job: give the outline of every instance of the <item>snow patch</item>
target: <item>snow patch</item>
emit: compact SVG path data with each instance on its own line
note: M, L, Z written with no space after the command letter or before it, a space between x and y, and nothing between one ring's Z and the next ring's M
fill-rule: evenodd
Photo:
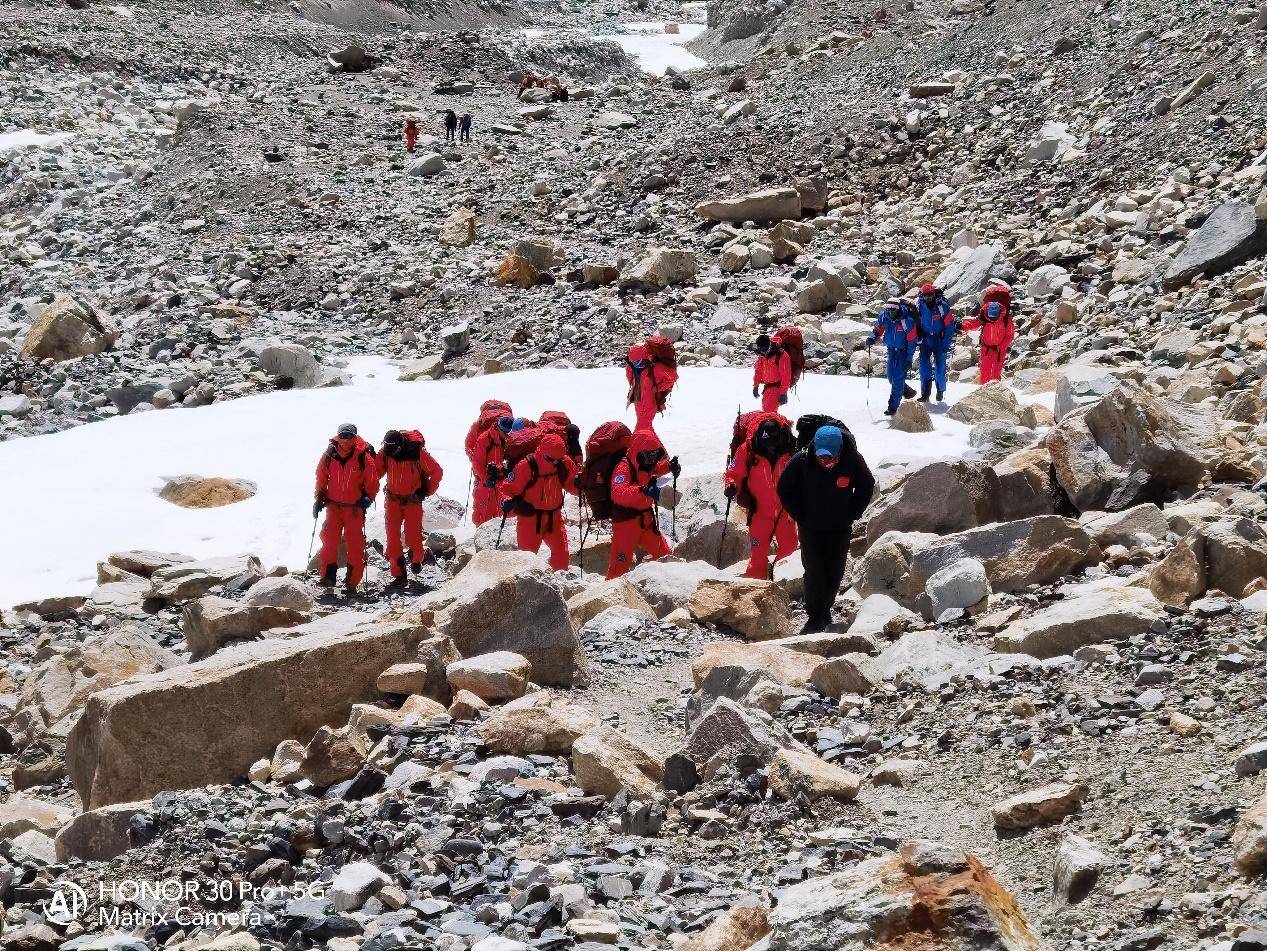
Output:
M698 23L679 23L679 33L669 34L664 32L665 22L638 22L624 25L625 32L597 37L615 42L637 61L642 71L655 75L664 75L670 67L681 72L706 66L706 61L682 47L702 34L706 29L705 25Z
M0 152L12 149L49 146L70 138L70 133L40 133L33 130L18 130L0 133Z
M632 424L634 415L625 407L626 383L621 368L532 370L458 380L399 383L394 368L381 358L355 357L346 362L353 386L267 393L191 410L171 409L109 419L63 432L0 443L0 495L13 505L0 551L0 605L88 591L95 585L95 563L117 549L152 549L205 557L251 551L265 562L303 569L312 527L311 508L315 467L329 437L341 422L356 422L363 437L377 445L388 428L420 428L445 472L441 495L466 500L470 469L463 450L464 436L483 399L507 399L519 414L535 417L549 408L566 410L587 436L602 421L618 418ZM887 389L882 380L806 375L784 410L791 419L805 412L826 412L847 422L873 469L917 457L959 457L968 452L969 427L934 413L935 432L915 435L890 430L882 413ZM667 412L656 425L670 452L679 455L686 476L722 472L735 413L755 409L749 369L685 368ZM255 497L220 509L176 509L155 494L167 478L187 473L249 480L259 486ZM972 388L954 383L948 396L960 398ZM370 518L383 518L381 505L370 511Z

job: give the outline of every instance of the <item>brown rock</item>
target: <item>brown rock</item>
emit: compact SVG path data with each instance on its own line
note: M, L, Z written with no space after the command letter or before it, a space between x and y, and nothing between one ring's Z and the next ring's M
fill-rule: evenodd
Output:
M529 289L535 286L539 282L541 275L528 259L517 254L512 253L505 258L498 267L493 278L495 284L499 286L515 285L523 289Z
M133 818L148 811L152 807L149 801L116 804L84 812L73 818L56 836L55 845L59 862L67 862L71 857L84 861L103 862L112 860L132 847L129 830Z
M1078 809L1088 794L1088 788L1083 784L1054 783L1016 794L997 803L990 811L996 827L1008 829L1023 829L1057 822Z
M358 734L348 729L335 730L327 726L319 728L306 748L302 767L303 775L317 787L327 787L356 775L364 764L367 751Z
M220 477L180 476L168 480L160 492L160 497L169 502L182 508L201 509L226 506L251 498L256 494L256 484L245 480L233 480Z
M452 719L458 722L466 722L478 719L481 714L489 710L490 706L481 698L466 690L459 690L454 693L452 701L448 709L448 713Z
M664 764L661 758L618 731L603 724L576 738L572 746L572 765L577 785L586 792L613 798L623 790L633 799L648 799L653 796L664 775Z
M312 735L320 726L345 722L352 704L376 698L376 679L384 669L411 656L426 630L420 627L373 625L350 632L336 631L248 643L196 663L138 677L93 694L68 739L66 761L84 808L147 798L160 791L192 788L240 777L258 759L271 755L280 740Z
M511 699L522 696L528 685L532 670L532 663L524 657L511 651L498 651L452 662L445 671L452 691L466 690L486 701L495 701Z
M767 777L770 789L783 799L791 800L802 794L812 801L822 798L850 801L856 798L861 781L860 776L824 760L808 750L786 748L777 751L767 770Z
M1243 813L1232 836L1232 844L1236 868L1245 876L1254 876L1267 873L1267 793Z
M795 628L791 618L790 604L784 588L774 581L744 578L732 580L703 579L686 607L694 618L704 623L722 624L739 632L749 641L765 641L793 635Z
M113 321L87 304L67 296L57 296L52 303L45 307L29 328L21 352L22 358L37 361L50 359L58 362L103 352L114 347L118 331Z
M768 672L776 681L787 686L802 687L809 683L815 669L823 662L822 658L809 653L778 646L772 643L746 644L723 640L706 644L692 663L693 685L698 689L711 670L721 667L737 667Z
M1185 607L1193 600L1203 595L1207 587L1207 579L1204 558L1204 543L1199 534L1194 533L1178 542L1166 558L1151 567L1148 575L1149 589L1156 598L1166 604L1178 607Z
M769 933L769 924L766 910L760 907L736 906L725 911L716 918L700 933L693 936L680 946L679 951L746 951Z
M571 703L564 694L544 690L520 698L496 709L476 729L487 746L496 753L523 756L536 753L568 753L579 736L599 726L600 720L587 708Z

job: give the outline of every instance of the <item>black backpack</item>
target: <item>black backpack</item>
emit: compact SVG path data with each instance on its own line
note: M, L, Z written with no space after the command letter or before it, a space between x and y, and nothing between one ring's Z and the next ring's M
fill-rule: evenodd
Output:
M797 419L796 426L796 450L801 451L810 447L818 430L824 426L833 426L839 428L844 434L847 448L852 447L855 443L853 435L848 427L840 420L826 415L818 414L806 414Z

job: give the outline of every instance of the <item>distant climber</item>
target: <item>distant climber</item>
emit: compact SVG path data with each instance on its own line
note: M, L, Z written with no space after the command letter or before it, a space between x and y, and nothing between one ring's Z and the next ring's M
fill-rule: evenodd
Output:
M393 580L392 585L398 587L406 583L406 550L410 569L417 575L427 557L423 531L423 502L437 491L444 473L434 458L426 451L424 438L420 432L411 430L390 430L385 435L377 463L378 477L384 478L386 543L385 554ZM405 541L402 546L402 528Z
M906 378L913 360L918 333L918 322L910 306L897 297L889 299L881 309L871 335L869 346L881 341L887 349L887 369L886 374L891 390L885 414L891 416L897 412L906 390Z
M419 134L419 128L416 118L411 117L406 120L403 133L408 153L414 153Z
M570 548L562 508L567 493L577 494L577 464L569 454L565 439L554 431L546 430L535 450L517 463L501 483L502 512L517 515L517 545L520 550L537 553L544 541L550 553L548 562L553 570L565 571L570 563Z
M787 403L789 390L797 383L805 368L803 338L800 330L795 327L786 327L776 332L773 336L762 334L757 337L754 348L758 355L754 368L753 397L762 399L762 410L769 413L777 412L779 407Z
M1001 281L995 281L986 290L976 317L964 321L962 326L965 331L980 329L980 383L984 384L1001 379L1008 352L1016 336L1013 305L1010 286Z
M635 407L636 421L635 430L654 430L654 417L665 410L669 396L678 379L676 352L673 343L665 336L654 336L628 349L625 367L629 389L626 403Z
M459 121L458 117L454 110L447 109L444 116L445 136L447 142L454 142Z
M461 116L459 122L459 127L460 141L465 142L470 142L473 119L469 112Z
M317 466L313 515L315 520L325 509L325 521L321 531L320 584L325 587L335 586L340 543L344 544L346 556L345 587L349 593L355 592L363 576L365 564L365 513L373 503L379 488L378 468L373 448L358 435L356 426L349 423L340 426L335 437L331 439Z
M832 622L832 608L843 582L854 522L865 512L874 491L875 481L865 461L858 452L852 436L843 424L820 417L802 417L797 424L799 440L808 444L789 461L779 479L777 489L779 500L798 526L804 577L804 598L808 619L802 633L810 634L823 632Z
M670 459L658 437L651 430L638 430L631 435L627 452L612 471L610 487L613 530L607 579L619 577L632 569L637 549L645 550L651 559L663 558L672 552L661 531L657 517L660 494L659 477L681 471L676 459Z
M934 383L936 387L936 400L942 402L947 383L947 357L953 349L956 330L956 318L949 302L939 289L932 284L926 284L921 287L917 305L919 328L919 367L921 386L920 402L929 402Z

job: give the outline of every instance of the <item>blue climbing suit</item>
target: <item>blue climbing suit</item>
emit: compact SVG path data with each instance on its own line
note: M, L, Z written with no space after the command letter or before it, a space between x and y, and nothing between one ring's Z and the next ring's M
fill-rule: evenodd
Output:
M921 294L917 302L920 334L919 347L919 360L920 378L925 397L934 381L938 392L945 391L947 383L947 359L954 346L954 338L958 328L956 319L949 301L938 292L930 308Z
M917 319L912 309L905 305L900 307L887 307L882 310L872 332L871 343L881 342L886 346L888 354L887 376L891 389L888 405L889 414L895 413L903 398L906 380L914 357L918 332Z

